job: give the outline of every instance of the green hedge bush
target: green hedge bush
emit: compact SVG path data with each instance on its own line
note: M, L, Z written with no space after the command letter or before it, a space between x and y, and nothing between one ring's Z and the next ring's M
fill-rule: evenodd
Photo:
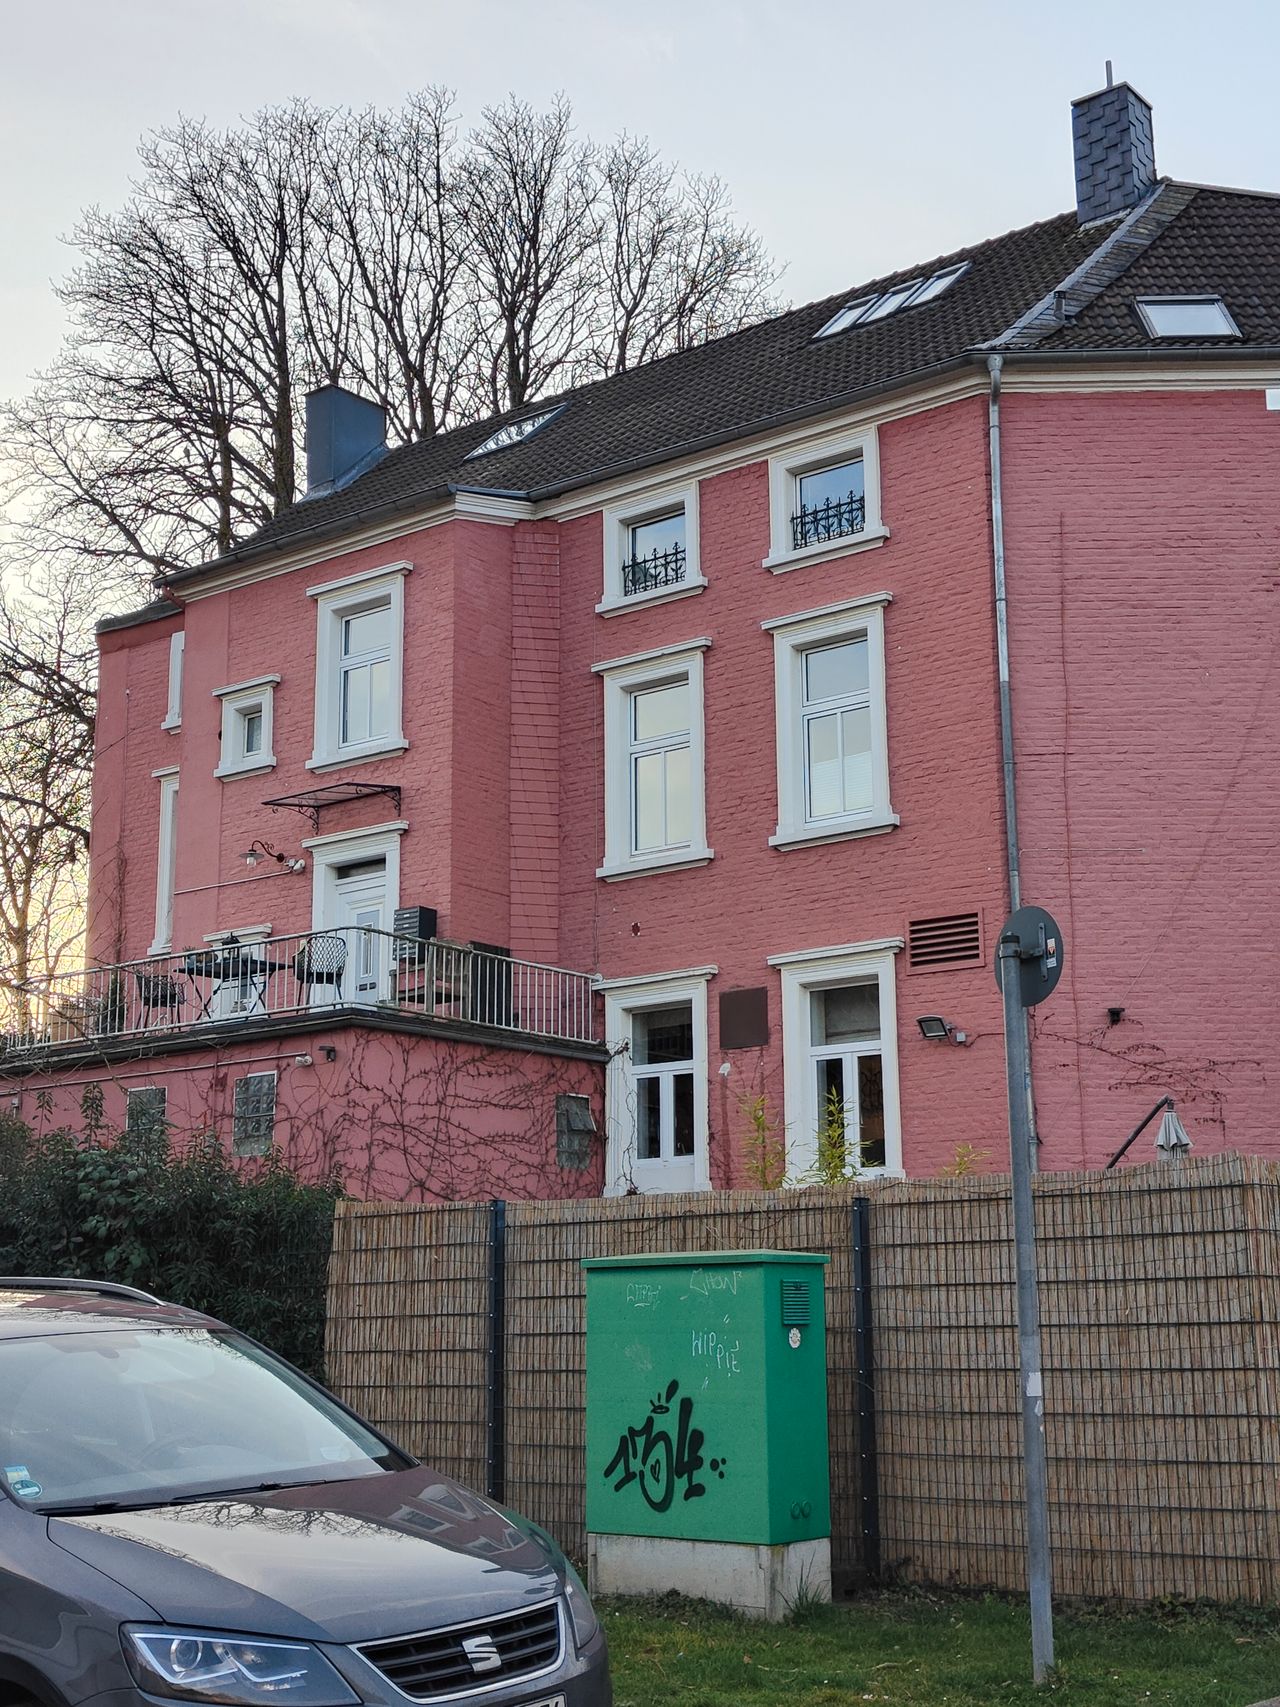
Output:
M304 1183L275 1158L263 1159L249 1172L234 1167L215 1139L176 1142L163 1127L135 1135L111 1133L90 1122L84 1135L64 1130L38 1138L16 1117L0 1114L0 1274L86 1277L124 1282L220 1318L266 1344L312 1375L322 1376L327 1268L337 1187Z

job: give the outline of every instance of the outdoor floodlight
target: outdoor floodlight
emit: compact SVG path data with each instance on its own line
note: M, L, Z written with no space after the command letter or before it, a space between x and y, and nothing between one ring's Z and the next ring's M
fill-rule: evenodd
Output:
M950 1022L938 1015L927 1015L916 1018L923 1039L937 1041L951 1041L959 1046L968 1042L966 1033L960 1031Z

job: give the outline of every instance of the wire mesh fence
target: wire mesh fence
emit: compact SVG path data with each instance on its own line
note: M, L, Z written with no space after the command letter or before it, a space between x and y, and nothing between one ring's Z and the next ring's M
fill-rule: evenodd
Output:
M1008 1181L985 1178L763 1194L703 1194L506 1205L501 1319L495 1320L490 1206L340 1206L330 1284L329 1372L344 1397L442 1470L484 1487L503 1465L502 1496L584 1553L584 1257L646 1252L765 1248L826 1253L833 1567L844 1580L877 1567L898 1580L1018 1589L1024 1584L1017 1357ZM1036 1182L1055 1592L1136 1601L1165 1596L1272 1601L1280 1588L1280 1166L1226 1156L1111 1175L1045 1175ZM869 1313L856 1308L853 1253L858 1197L867 1200ZM867 1452L870 1409L876 1450Z

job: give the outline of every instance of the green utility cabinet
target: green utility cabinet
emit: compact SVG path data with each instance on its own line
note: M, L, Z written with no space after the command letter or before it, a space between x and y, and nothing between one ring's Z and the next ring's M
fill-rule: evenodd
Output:
M587 1529L593 1533L780 1546L828 1536L830 1531L824 1272L828 1257L759 1250L702 1254L662 1254L585 1260L587 1307Z

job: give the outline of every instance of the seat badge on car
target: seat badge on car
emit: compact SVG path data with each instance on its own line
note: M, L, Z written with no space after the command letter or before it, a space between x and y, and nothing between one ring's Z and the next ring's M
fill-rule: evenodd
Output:
M462 1639L462 1646L471 1664L473 1671L478 1674L501 1668L502 1660L492 1636L484 1634Z

